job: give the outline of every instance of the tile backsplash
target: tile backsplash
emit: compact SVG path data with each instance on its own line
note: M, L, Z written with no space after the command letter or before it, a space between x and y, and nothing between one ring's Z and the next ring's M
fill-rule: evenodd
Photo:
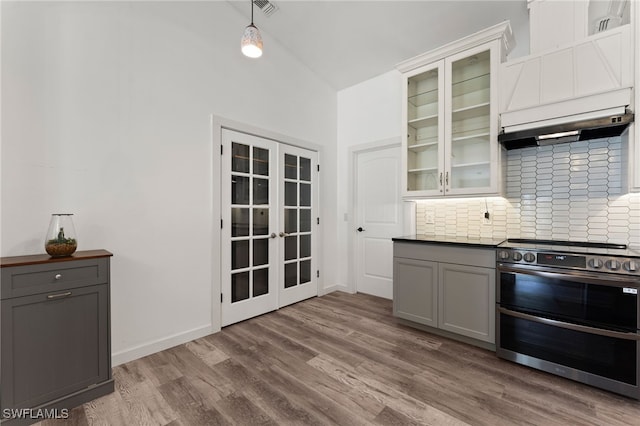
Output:
M521 149L508 152L506 164L506 197L424 200L418 201L416 207L416 233L425 235L505 238L510 237L612 242L624 243L640 249L640 194L626 194L622 187L622 165L620 137ZM483 218L486 208L490 213L490 223Z

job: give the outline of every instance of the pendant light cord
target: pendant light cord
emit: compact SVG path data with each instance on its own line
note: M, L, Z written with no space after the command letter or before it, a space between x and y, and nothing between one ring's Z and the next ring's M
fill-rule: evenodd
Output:
M251 25L255 24L253 22L254 3L253 0L249 0L251 1Z

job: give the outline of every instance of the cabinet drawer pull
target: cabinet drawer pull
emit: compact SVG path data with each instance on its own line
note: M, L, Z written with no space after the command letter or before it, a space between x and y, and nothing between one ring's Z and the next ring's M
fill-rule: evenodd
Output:
M72 293L73 292L69 291L68 292L56 294L49 295L48 294L47 299L51 300L70 296Z
M59 280L63 277L62 276L61 274L56 274L54 278L56 279L54 280Z

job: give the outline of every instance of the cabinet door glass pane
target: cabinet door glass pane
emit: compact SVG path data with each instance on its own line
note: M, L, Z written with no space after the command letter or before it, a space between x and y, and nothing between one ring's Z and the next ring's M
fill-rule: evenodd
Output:
M438 163L440 153L439 128L441 117L439 117L439 105L442 95L439 90L440 71L436 68L409 78L408 83L407 116L407 190L412 191L435 190L441 187Z
M486 187L490 185L490 147L490 51L485 51L459 60L452 63L451 98L451 134L450 177L449 188L454 189Z

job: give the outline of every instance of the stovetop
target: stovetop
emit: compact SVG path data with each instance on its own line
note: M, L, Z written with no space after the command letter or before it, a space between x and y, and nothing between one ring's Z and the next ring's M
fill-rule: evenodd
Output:
M592 242L520 239L509 239L497 246L497 259L498 263L516 264L546 267L555 267L596 272L601 272L640 276L640 252L629 248L624 244L617 244Z
M549 251L565 253L569 253L610 256L617 256L633 258L640 258L640 251L635 249L628 248L626 244L607 243L599 242L575 241L552 240L542 239L528 239L516 238L514 239L508 239L498 245L498 248L505 248L524 251Z

